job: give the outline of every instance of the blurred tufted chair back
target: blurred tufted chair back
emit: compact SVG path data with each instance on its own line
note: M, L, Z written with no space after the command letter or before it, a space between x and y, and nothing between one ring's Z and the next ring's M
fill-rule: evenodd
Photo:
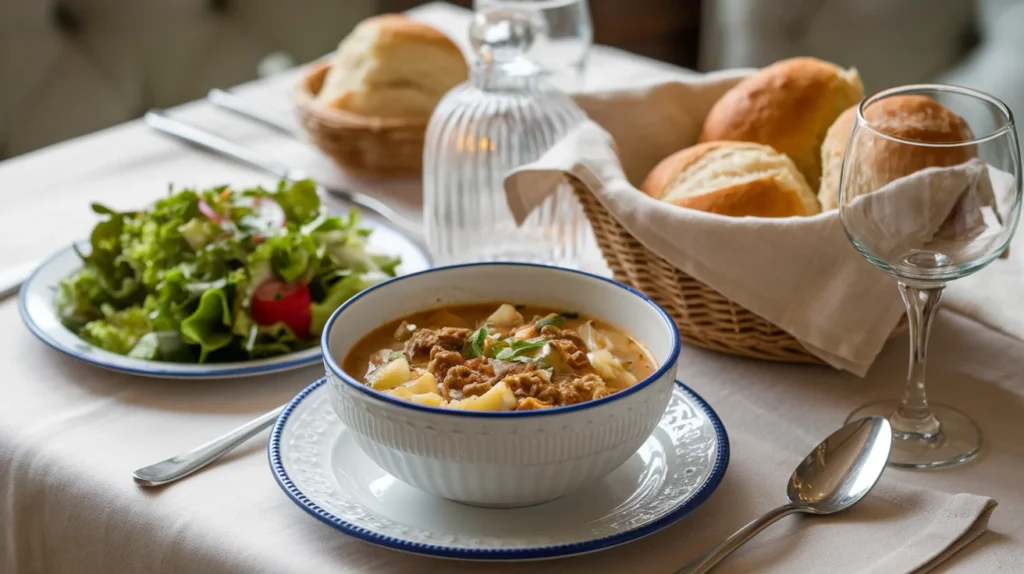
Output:
M150 106L170 106L203 96L211 87L228 87L256 77L260 61L269 54L281 51L300 63L329 52L355 24L375 11L376 0L0 0L0 158L8 157L137 117Z

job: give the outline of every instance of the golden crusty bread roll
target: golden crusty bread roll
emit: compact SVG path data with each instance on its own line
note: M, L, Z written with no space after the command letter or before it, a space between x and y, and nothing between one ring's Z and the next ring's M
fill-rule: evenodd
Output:
M460 49L444 34L427 25L396 14L386 14L364 20L341 42L331 62L331 67L317 96L317 101L329 106L372 117L428 117L442 96L453 87L468 78L468 66Z
M813 189L817 189L821 172L820 146L828 129L840 113L863 98L863 87L856 69L845 70L833 64L812 58L802 57L780 61L764 68L744 79L724 94L714 105L705 120L699 141L731 140L756 142L770 146L792 158Z
M815 195L792 160L768 146L749 142L716 141L701 143L682 150L664 159L649 173L642 186L642 190L652 197L678 206L731 216L782 217L812 215L820 211Z
M930 147L909 145L868 132L862 132L858 139L858 175L848 193L851 198L872 192L892 181L928 167L948 167L961 164L976 156L975 146ZM907 140L941 143L967 142L973 139L973 133L965 120L933 99L922 95L900 95L882 99L871 104L864 111L866 121L878 131ZM823 171L818 197L823 210L838 208L840 177L844 156L857 111L856 104L841 114L828 131L821 150Z

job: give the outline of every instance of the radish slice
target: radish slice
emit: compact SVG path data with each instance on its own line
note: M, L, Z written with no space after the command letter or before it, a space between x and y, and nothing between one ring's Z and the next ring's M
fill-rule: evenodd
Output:
M208 204L203 199L199 199L198 204L198 208L203 215L218 224L222 224L225 219Z
M282 228L286 227L286 216L282 207L275 201L269 198L257 198L258 201L253 205L261 221L266 222L266 227L268 230L276 228Z

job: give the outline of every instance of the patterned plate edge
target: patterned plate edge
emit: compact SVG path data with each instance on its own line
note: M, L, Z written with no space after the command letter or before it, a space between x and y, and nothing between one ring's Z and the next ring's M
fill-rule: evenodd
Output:
M712 424L718 443L717 455L708 478L685 503L655 521L617 534L583 542L542 547L510 549L480 548L469 549L449 547L412 542L380 534L348 522L321 508L298 489L285 470L280 455L281 436L291 414L306 397L325 383L327 378L322 378L298 394L287 406L273 427L268 446L269 464L277 482L286 495L304 510L322 522L365 542L401 551L427 556L479 561L504 561L550 559L588 553L613 547L642 538L670 526L700 507L719 486L726 472L730 458L730 446L727 433L718 415L703 398L680 381L674 383L701 408Z

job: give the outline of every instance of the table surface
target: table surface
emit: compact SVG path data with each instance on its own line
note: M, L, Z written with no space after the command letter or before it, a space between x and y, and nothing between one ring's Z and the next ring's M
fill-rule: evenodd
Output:
M186 450L283 403L319 376L316 366L279 376L225 381L175 381L142 379L87 367L44 346L22 325L14 299L0 303L0 512L0 572L198 571L227 572L491 571L488 566L411 557L355 541L309 517L281 493L268 470L263 439L250 441L222 462L181 483L159 490L138 489L129 478L134 468ZM699 530L703 539L722 538L746 521L740 509L768 509L780 500L788 472L780 470L776 488L752 483L743 470L757 463L759 445L768 444L792 453L794 463L863 401L899 393L906 363L906 341L892 341L864 380L821 367L772 364L728 357L685 347L678 375L712 404L726 424L733 443L732 464L720 488L703 507L671 528L633 544L569 561L506 566L510 571L623 571L668 571L703 549L680 543ZM9 222L0 228L0 268L41 257L87 235L93 223L87 205L97 200L118 209L146 204L165 192L169 181L179 185L272 183L261 174L162 137L135 121L0 163L0 194ZM933 397L959 406L980 421L986 442L982 455L970 465L937 472L887 471L887 477L938 490L988 495L1000 501L985 535L938 569L961 572L1018 571L1024 556L1024 344L953 313L942 312L933 331L929 386ZM173 110L174 116L206 127L307 171L329 184L364 187L416 216L419 208L418 181L368 182L348 179L311 146L195 102ZM665 65L614 50L596 48L589 70L595 86L669 72ZM290 116L289 90L297 74L292 72L240 87L238 92ZM430 5L418 14L449 25L463 25L465 14ZM797 526L779 526L765 534L762 545L784 540ZM771 560L757 565L771 571ZM151 543L158 530L161 544Z

